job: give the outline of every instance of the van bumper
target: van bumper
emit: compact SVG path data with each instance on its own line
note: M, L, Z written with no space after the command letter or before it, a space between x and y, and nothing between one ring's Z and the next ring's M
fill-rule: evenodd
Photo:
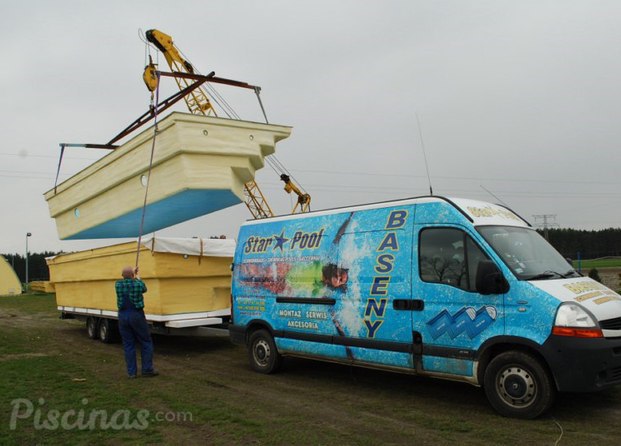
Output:
M229 332L229 336L230 340L233 344L240 345L246 345L246 326L234 325L228 325Z
M588 339L551 335L542 346L542 352L551 369L559 391L570 392L593 392L621 384L621 338L609 339L604 338Z

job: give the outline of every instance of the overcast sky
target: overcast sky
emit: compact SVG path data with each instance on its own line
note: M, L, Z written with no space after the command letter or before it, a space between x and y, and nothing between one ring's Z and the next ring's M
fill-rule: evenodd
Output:
M3 68L0 72L2 139L0 150L0 202L3 213L0 252L24 254L26 233L31 231L30 252L84 249L117 241L60 241L42 193L53 187L61 142L104 143L146 110L150 97L141 79L146 49L138 30L158 29L172 36L176 44L199 70L262 86L262 97L270 122L293 126L292 136L277 145L277 157L312 196L315 209L423 195L429 191L417 118L418 114L435 194L504 202L534 224L533 215L553 214L561 227L596 229L621 226L621 124L621 2L612 0L374 1L104 1L53 1L4 2L0 16L0 34L3 45ZM251 216L242 204L159 232L163 236L207 236L220 233L235 238L239 224ZM292 205L274 172L266 166L256 177L274 209L286 214ZM251 92L217 87L245 120L261 120L260 110ZM60 180L70 177L103 154L97 150L67 149ZM161 95L173 94L175 85L165 78Z

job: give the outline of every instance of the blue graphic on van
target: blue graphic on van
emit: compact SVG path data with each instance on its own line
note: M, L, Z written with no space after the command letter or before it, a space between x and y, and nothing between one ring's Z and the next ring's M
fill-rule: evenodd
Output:
M446 333L453 339L465 332L471 340L475 338L496 321L497 311L495 307L491 306L484 306L477 310L471 306L462 308L453 315L452 315L445 309L427 322L427 326L430 333L434 340Z
M330 334L336 342L348 342L352 339L365 339L407 343L411 338L411 323L406 312L395 312L392 300L411 298L412 218L413 214L411 206L368 210L363 213L351 212L283 222L276 221L268 223L242 227L233 276L233 293L244 306L237 308L237 321L242 323L258 316L255 301L261 302L261 316L277 329L297 332ZM392 353L384 360L371 350L359 350L358 355L368 356L367 360L385 362ZM353 359L355 347L341 344L342 357ZM318 350L329 348L318 343Z
M427 322L428 329L434 339L436 339L446 332L449 326L453 323L453 319L448 311L445 308L444 310L434 317L434 318Z

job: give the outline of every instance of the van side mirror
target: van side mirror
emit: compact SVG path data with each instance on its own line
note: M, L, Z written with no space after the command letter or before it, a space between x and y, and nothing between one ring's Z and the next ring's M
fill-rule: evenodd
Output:
M485 295L496 294L503 294L509 291L509 284L495 263L489 260L483 260L478 263L476 278L476 291L481 294Z

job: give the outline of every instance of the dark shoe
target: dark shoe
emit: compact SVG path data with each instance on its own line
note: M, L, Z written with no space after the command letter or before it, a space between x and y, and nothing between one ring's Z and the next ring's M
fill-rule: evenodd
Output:
M159 375L159 374L156 370L149 372L143 372L142 375L144 377L154 377Z
M135 375L130 375L129 374L128 379L134 379L138 377Z

